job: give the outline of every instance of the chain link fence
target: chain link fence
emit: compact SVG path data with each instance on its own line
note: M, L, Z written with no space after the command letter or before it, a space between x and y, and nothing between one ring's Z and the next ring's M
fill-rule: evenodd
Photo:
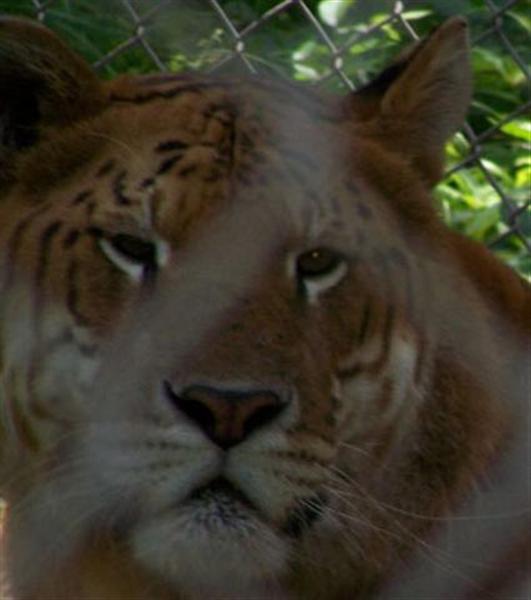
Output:
M251 0L108 0L0 0L0 11L35 18L59 32L105 76L110 77L122 72L144 72L195 69L211 72L265 74L300 80L336 91L354 89L365 83L403 46L417 39L451 14L464 14L470 21L476 84L475 98L467 124L448 146L448 167L446 176L437 189L443 213L449 223L466 234L488 244L510 264L529 277L531 272L531 125L528 112L531 107L531 75L529 70L531 21L525 11L526 0L448 0L431 2L379 0L289 0L277 1Z

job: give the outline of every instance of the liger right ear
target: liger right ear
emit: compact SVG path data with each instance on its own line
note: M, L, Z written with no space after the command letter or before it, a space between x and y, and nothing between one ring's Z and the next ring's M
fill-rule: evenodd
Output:
M423 178L432 185L441 178L444 162L444 144L463 123L470 102L472 82L467 21L460 17L454 17L447 20L428 37L415 45L378 76L372 83L350 97L348 106L352 115L362 126L367 135L374 137L390 149L408 158Z
M104 89L98 78L86 62L72 51L51 31L33 21L2 16L0 20L0 180L8 168L11 157L19 151L35 144L46 128L66 126L100 111L105 102Z

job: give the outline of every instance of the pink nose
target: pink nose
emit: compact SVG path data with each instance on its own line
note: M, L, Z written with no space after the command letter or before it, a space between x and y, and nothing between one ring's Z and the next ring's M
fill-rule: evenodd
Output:
M221 390L205 386L197 385L188 387L177 395L169 383L165 382L164 386L166 393L174 406L198 426L212 441L223 449L227 449L238 444L247 438L252 432L265 426L276 420L282 412L286 405L275 392L264 390L243 391Z

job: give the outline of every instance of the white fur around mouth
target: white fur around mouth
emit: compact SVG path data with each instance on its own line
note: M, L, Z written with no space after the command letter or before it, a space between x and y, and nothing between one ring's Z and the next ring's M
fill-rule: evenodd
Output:
M285 537L267 524L245 496L224 480L215 480L210 484L198 489L171 510L147 520L135 529L131 539L133 554L139 563L179 590L184 591L192 598L211 597L227 593L227 586L239 597L249 596L254 586L265 586L282 575L287 565L290 546Z
M224 527L231 528L245 526L245 522L256 519L256 509L245 495L225 479L219 478L206 485L194 491L184 503L187 509L192 511L192 520L199 527L211 531L221 531Z

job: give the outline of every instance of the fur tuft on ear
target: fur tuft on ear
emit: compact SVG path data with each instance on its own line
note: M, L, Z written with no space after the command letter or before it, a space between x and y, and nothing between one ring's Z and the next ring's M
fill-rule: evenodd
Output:
M456 16L446 21L428 37L407 50L367 86L352 96L349 101L350 110L360 123L362 132L377 138L388 147L408 156L413 164L430 184L434 184L442 175L444 143L462 125L471 97L471 73L469 57L468 29L466 19Z
M97 113L105 104L105 94L98 78L85 61L75 54L54 34L46 28L32 21L2 16L0 20L0 177L4 176L11 155L34 144L47 127L62 127Z

